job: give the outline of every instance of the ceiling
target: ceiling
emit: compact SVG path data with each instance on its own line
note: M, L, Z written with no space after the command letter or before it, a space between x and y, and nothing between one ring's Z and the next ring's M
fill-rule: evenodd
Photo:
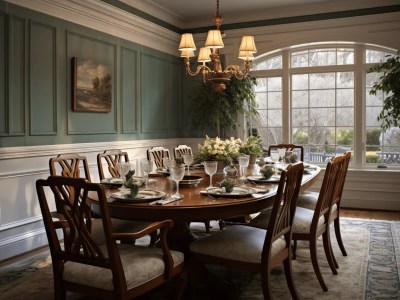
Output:
M399 0L291 0L220 0L220 14L224 19L222 24L230 24L298 16L353 10L386 6L391 5L399 5ZM212 17L216 10L216 0L119 0L134 8L145 12L163 21L183 29L209 26L213 26L213 22Z

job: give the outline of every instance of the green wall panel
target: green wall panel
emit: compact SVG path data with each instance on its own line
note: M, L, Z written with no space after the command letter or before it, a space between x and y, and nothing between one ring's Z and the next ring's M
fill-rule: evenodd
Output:
M57 109L56 86L57 79L56 64L56 28L33 22L30 25L30 60L29 77L30 95L29 99L30 105L30 127L31 135L48 135L57 133Z
M157 51L143 51L141 58L141 127L142 133L167 132L168 130L167 116L170 111L168 105L168 87L170 79L167 59L167 55L160 56Z
M10 112L9 119L10 124L9 131L10 135L25 135L25 94L26 90L25 85L25 30L25 23L23 18L13 17L10 20L10 40L9 57L10 61L9 68L9 90L10 90L8 102L10 107L9 112Z
M7 46L6 39L6 17L4 14L0 14L0 73L0 135L6 135L8 130L7 131L8 125L8 107L6 101L7 90L6 87L7 86L6 79L6 44Z
M175 61L171 63L171 86L171 108L169 116L170 116L170 127L171 131L179 132L181 128L181 113L182 111L181 98L182 93L181 92L181 65L179 60L175 60Z
M94 61L95 63L107 65L112 71L112 101L111 112L106 113L92 112L72 111L72 86L71 77L69 77L69 87L70 85L68 101L69 103L68 114L68 134L92 134L115 133L117 132L117 107L116 103L117 95L116 82L115 78L117 73L116 71L116 45L105 40L101 40L88 36L69 31L67 34L67 60L70 62L73 57L77 57L81 59ZM70 63L69 74L73 71Z
M137 133L138 129L138 86L137 82L138 78L137 74L138 66L138 51L122 47L121 52L121 58L120 62L121 68L121 80L120 87L121 85L122 121L122 133Z

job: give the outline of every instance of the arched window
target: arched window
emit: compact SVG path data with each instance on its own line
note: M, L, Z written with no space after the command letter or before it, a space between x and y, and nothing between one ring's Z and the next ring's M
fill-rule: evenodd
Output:
M257 57L253 64L252 72L257 78L257 85L255 89L259 115L250 120L250 126L256 129L266 146L286 142L305 146L305 161L316 163L325 163L330 157L349 150L353 151L353 166L360 167L387 164L400 166L400 128L393 128L383 133L377 120L384 98L383 93L372 97L368 91L381 74L366 73L374 63L383 62L388 56L395 54L395 50L369 45L358 45L346 43L325 43L296 46Z

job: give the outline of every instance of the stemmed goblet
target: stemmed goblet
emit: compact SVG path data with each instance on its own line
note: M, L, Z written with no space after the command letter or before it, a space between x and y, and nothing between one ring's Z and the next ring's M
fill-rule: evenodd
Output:
M204 163L204 167L206 174L210 176L210 184L208 188L206 189L211 189L213 188L212 181L212 177L217 171L218 162L216 161L205 161Z
M170 168L170 172L172 180L174 180L176 184L176 193L171 197L175 199L180 199L184 197L179 193L179 182L183 179L185 172L185 166L183 165L176 165Z
M117 166L119 174L119 176L122 180L123 186L124 188L126 181L126 174L130 171L131 167L130 163L128 162L119 162Z
M249 165L249 163L250 155L242 155L238 157L238 161L239 163L241 176L240 179L242 180L246 180L246 170Z
M284 148L278 148L279 158L281 162L282 165L286 164L285 163L284 158L286 153L286 149Z
M153 167L153 160L151 159L146 158L142 158L140 162L141 164L142 171L145 178L145 186L146 190L148 186L148 176L151 171L152 171Z
M186 164L188 168L187 175L190 175L190 167L193 162L193 155L191 154L183 154L182 156L184 160L185 166Z

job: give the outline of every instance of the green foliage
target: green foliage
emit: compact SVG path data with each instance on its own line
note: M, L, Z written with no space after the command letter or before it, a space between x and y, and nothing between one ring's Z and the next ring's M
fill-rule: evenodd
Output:
M354 131L351 129L339 129L337 133L337 144L342 145L352 145L353 143L354 135Z
M266 178L264 179L269 179L271 177L275 174L275 169L274 167L269 165L266 165L260 169L260 173Z
M225 93L217 93L212 90L211 83L207 82L198 86L193 95L189 112L194 126L195 128L206 129L211 126L217 129L217 136L220 136L221 128L228 127L235 129L239 126L237 119L239 114L243 114L247 117L257 115L255 95L253 91L253 86L256 85L256 77L249 75L242 80L238 80L233 75L231 79L227 84L227 87Z
M373 129L371 130L367 130L366 135L366 150L369 151L379 150L379 146L376 145L380 145L380 140L379 140L382 130L378 129ZM371 146L372 145L374 146Z
M385 62L374 66L370 68L369 73L374 72L383 72L383 74L380 78L378 82L374 84L369 93L375 96L378 91L383 91L387 95L383 102L383 106L381 111L377 118L377 120L382 122L380 126L384 129L389 129L391 126L400 127L400 49L396 55L390 58Z
M227 193L231 193L233 191L234 185L234 181L230 179L224 179L220 184L220 186L225 188L225 190Z
M368 152L370 151L366 152L366 162L369 163L379 163L381 160L380 156L375 152L372 151Z
M293 134L293 140L294 144L299 145L304 145L308 144L308 134L301 129L297 129Z
M260 156L264 154L263 149L262 147L260 138L255 136L249 136L247 140L241 144L239 152L241 153L249 155L255 155Z

